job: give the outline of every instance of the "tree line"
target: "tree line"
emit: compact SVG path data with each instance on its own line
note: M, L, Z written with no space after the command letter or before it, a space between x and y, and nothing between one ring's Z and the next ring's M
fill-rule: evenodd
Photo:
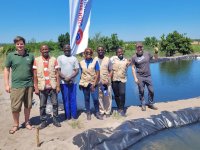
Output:
M144 38L143 45L151 49L152 47L152 49L156 47L167 56L172 56L176 54L177 53L183 54L183 55L192 53L193 51L191 44L192 40L184 34L181 34L176 31L175 31L165 36L164 34L160 37L159 41L156 37L148 37ZM107 53L114 52L119 47L123 47L126 51L130 51L135 50L135 42L126 42L122 40L119 39L117 34L115 33L114 33L109 36L103 36L99 33L96 33L93 38L89 38L88 45L88 47L90 47L95 50L98 46L103 46L106 50ZM70 36L68 32L67 33L59 35L58 38L58 42L49 41L43 42L37 42L34 40L29 41L26 45L26 49L30 52L34 52L34 53L39 50L41 44L47 44L49 47L51 51L57 52L61 51L62 48L64 44L69 44L70 42ZM6 54L10 52L15 50L15 46L12 44L4 44L3 47L3 51L2 49L1 54Z

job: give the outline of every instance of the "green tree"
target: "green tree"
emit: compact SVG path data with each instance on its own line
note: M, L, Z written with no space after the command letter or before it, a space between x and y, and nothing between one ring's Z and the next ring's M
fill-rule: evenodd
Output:
M191 39L187 37L185 37L185 34L181 34L176 31L172 32L174 33L170 33L165 37L164 33L161 37L160 48L160 50L165 52L166 56L172 56L177 52L182 53L183 55L192 53L193 51L192 47L191 46Z
M144 40L144 45L151 47L157 47L158 45L158 39L157 41L156 37L152 36L154 37L146 37Z
M62 47L66 44L69 44L70 42L70 36L68 32L65 34L63 34L59 35L58 39L59 47L62 48L64 48Z
M123 47L124 43L123 40L119 40L118 37L119 36L115 33L113 34L111 34L111 46L110 50L114 51L119 47Z
M10 52L15 51L15 45L13 44L5 44L3 47L2 54L6 54L6 55Z
M89 47L91 47L93 50L97 50L95 49L99 46L103 46L105 48L106 52L113 51L114 51L119 47L123 47L124 43L122 40L119 40L117 34L111 34L111 37L106 36L102 36L100 35L102 34L98 33L92 38L90 38L88 43Z

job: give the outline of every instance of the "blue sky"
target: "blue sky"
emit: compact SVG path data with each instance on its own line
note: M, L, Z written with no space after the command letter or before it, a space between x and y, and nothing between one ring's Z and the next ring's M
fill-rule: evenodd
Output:
M117 33L120 39L127 41L131 41L144 40L145 37L150 36L154 36L159 39L162 34L167 34L176 30L180 33L186 33L189 38L200 38L200 0L127 0L93 0L90 33L90 37L94 37L95 33L100 33L103 35L109 36L113 33ZM0 43L12 43L13 39L16 35L24 36L29 41L34 38L37 42L50 40L57 41L57 37L61 34L69 32L69 0L21 0L17 1L11 0L1 0L0 15L1 20L0 25Z

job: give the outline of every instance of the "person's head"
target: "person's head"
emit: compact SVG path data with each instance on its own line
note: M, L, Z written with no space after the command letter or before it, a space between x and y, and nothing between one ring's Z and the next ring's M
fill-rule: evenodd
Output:
M63 47L64 55L68 57L71 56L71 48L69 44L65 44Z
M136 45L136 54L140 56L143 55L143 44L141 42L137 42Z
M105 50L103 46L98 46L97 49L98 56L99 58L103 58L105 54Z
M25 39L22 37L20 36L18 36L13 40L16 47L16 50L19 51L24 51L25 49Z
M85 59L87 60L91 59L93 54L93 50L90 48L86 48L84 52Z
M117 48L116 53L116 54L121 61L123 58L124 53L122 48L121 47Z
M49 56L49 47L46 45L41 45L40 50L41 54L44 58L48 58Z

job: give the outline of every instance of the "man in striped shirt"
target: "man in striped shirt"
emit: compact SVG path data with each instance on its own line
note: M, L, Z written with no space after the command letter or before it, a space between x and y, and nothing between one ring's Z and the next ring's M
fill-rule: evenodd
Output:
M38 94L40 98L40 116L41 122L40 129L42 129L46 127L47 126L46 107L48 97L50 97L52 105L53 105L53 124L57 127L61 127L61 125L58 120L58 103L57 94L60 90L60 87L58 69L59 67L57 61L55 57L50 57L49 54L49 47L46 45L42 45L40 48L41 56L35 58L33 67L34 71L34 82L35 94Z

